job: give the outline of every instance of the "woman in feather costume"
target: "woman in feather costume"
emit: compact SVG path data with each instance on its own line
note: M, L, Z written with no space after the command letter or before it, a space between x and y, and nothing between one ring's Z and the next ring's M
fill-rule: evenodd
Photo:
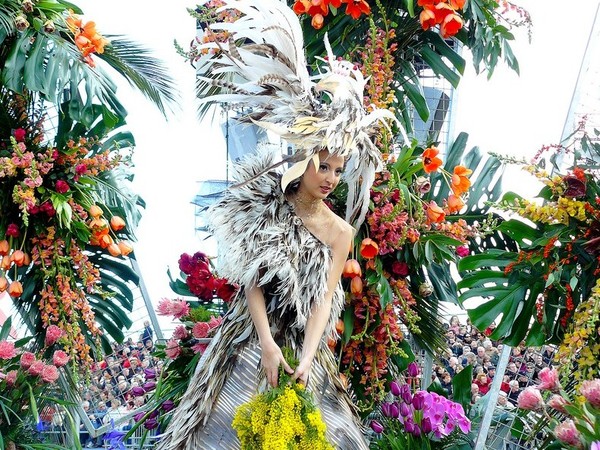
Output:
M217 241L219 254L218 273L241 287L213 340L203 355L193 378L158 446L159 450L238 449L240 444L231 425L236 408L270 385L276 385L279 366L293 373L282 356L281 347L291 347L300 361L293 376L304 382L313 394L327 427L327 438L339 450L362 450L368 448L354 407L340 379L334 356L326 344L328 338L336 336L335 325L345 302L340 278L353 235L349 221L358 227L366 212L374 174L381 164L380 153L371 140L378 121L395 118L389 111L377 109L367 114L362 104L365 80L354 64L335 57L325 37L328 54L317 77L309 77L303 46L302 31L297 17L284 3L277 0L224 0L218 11L235 10L236 22L211 23L207 32L228 36L227 42L209 42L199 47L206 55L199 63L198 93L203 103L228 103L242 110L241 121L254 123L280 136L293 148L293 154L276 163L272 152L259 152L234 168L233 185L207 214L208 225ZM336 215L322 202L343 177L348 187L346 222ZM329 96L328 102L316 97L316 92ZM292 163L288 169L280 173L283 163Z

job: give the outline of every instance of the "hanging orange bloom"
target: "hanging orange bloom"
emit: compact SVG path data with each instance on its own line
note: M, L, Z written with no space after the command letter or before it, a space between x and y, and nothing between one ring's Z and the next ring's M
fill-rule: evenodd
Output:
M356 276L358 277L354 277L351 281L351 293L355 296L360 297L358 296L362 296L363 286L363 282L361 278L361 277Z
M434 11L430 8L426 6L420 14L419 19L423 30L427 30L432 27L436 25L436 19Z
M120 241L118 244L119 248L121 252L122 256L126 256L130 254L133 250L133 247L129 242L125 241Z
M448 16L454 14L455 10L449 5L445 3L437 3L433 9L435 16L436 20L436 24L442 24L447 17Z
M378 244L370 238L366 238L361 242L360 249L360 253L363 258L368 259L373 259L378 254L379 248Z
M353 278L357 276L361 277L362 273L360 265L356 259L348 259L345 264L343 269L342 276L345 278Z
M6 291L8 287L9 284L7 279L3 276L0 276L0 293L2 293Z
M466 2L466 0L448 0L448 2L453 9L458 10L463 9Z
M451 180L451 188L455 195L459 196L467 192L471 185L471 183L468 177L473 171L465 167L460 165L454 168L454 173Z
M18 281L12 281L9 286L8 288L8 292L11 297L16 298L20 296L23 292L23 288L22 284Z
M463 208L465 204L461 197L453 194L452 194L448 196L447 204L449 213L457 213Z
M7 240L3 240L1 241L0 242L0 256L3 256L8 254L10 250L10 248L9 244Z
M346 8L346 14L351 16L355 20L359 18L362 14L369 15L371 10L369 4L364 0L346 0L343 2L347 3Z
M445 213L443 209L437 205L436 201L431 201L427 206L426 212L427 218L428 223L439 223L445 221Z
M441 24L440 31L440 35L444 38L450 37L455 35L461 29L463 25L463 21L461 17L453 13L446 16Z
M124 220L119 216L112 216L110 221L110 225L114 232L115 231L119 231L125 228L126 224Z
M423 152L422 156L424 169L426 173L436 172L443 163L441 159L437 157L439 150L435 147L429 147Z
M311 21L311 25L312 25L314 29L318 30L322 28L324 23L324 18L322 14L315 14L312 19Z

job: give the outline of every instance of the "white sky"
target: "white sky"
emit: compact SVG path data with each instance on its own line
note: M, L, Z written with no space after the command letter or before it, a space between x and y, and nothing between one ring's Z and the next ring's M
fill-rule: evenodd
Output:
M169 265L177 274L177 260L181 253L207 249L195 234L194 206L190 203L198 189L198 180L224 177L224 146L219 129L197 124L194 102L194 71L175 52L173 44L175 38L184 47L195 37L195 23L185 10L193 4L186 1L174 0L167 2L123 0L79 0L77 4L85 11L84 20L95 20L98 30L105 34L123 34L150 48L167 63L182 95L181 111L167 123L151 104L125 87L119 89L120 98L129 112L128 124L137 141L135 157L136 171L135 189L147 202L135 249L152 300L156 306L161 297L175 298L168 285L166 270ZM476 77L470 65L459 89L455 133L466 130L470 135L469 146L478 145L482 150L522 155L530 158L542 144L557 142L560 138L587 39L598 3L594 0L580 0L574 8L556 0L523 0L518 2L529 10L533 19L533 38L530 46L524 31L519 33L519 41L512 45L521 67L520 77L501 65L489 82L484 74Z

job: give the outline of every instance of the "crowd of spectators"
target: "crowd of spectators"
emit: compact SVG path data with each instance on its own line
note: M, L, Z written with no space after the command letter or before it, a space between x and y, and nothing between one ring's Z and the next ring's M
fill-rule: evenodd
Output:
M135 411L145 404L147 395L146 391L150 391L148 384L153 382L155 375L162 369L163 361L153 356L154 347L153 332L147 320L137 342L131 337L122 344L113 343L112 348L113 352L96 363L92 371L91 383L86 384L86 388L82 393L82 401L81 406L90 421L95 428L112 423L115 429L128 429L128 422L123 423L120 419L127 416L132 416ZM101 446L101 437L95 438L88 433L82 422L80 436L82 444L86 447Z
M471 403L473 404L482 396L487 394L496 375L496 367L504 345L490 339L494 326L482 331L477 330L468 319L463 324L457 316L452 316L446 327L446 341L449 347L438 364L434 366L434 379L438 380L450 396L452 396L452 378L468 365L472 365ZM518 346L512 348L508 364L502 379L500 398L497 404L508 411L516 407L518 395L525 387L539 383L538 375L541 370L552 365L555 350L550 346L544 346L540 348L527 348Z

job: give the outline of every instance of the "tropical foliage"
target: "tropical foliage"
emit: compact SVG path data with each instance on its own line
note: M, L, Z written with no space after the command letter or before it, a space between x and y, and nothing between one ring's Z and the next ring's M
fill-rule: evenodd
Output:
M117 259L133 250L126 240L132 239L143 202L123 184L132 178L128 168L128 153L135 143L131 134L120 130L125 123L126 111L117 98L115 85L104 68L111 67L140 90L164 113L177 96L162 64L132 42L100 35L94 22L81 20L79 9L71 3L59 0L36 2L26 1L4 1L0 8L0 150L2 162L0 181L2 185L0 234L3 257L1 289L9 291L22 319L42 346L42 330L53 323L65 331L60 343L73 359L87 363L99 340L108 348L108 336L119 341L123 339L123 330L132 324L128 315L133 303L132 283L137 282L137 276L127 262Z

